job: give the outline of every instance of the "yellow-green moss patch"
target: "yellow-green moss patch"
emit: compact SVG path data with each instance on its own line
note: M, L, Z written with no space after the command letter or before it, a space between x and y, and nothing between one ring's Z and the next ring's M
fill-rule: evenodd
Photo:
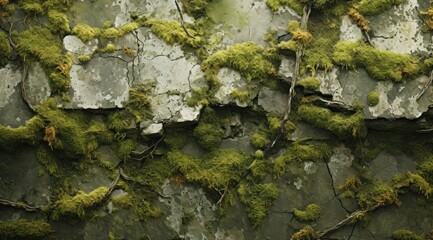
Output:
M183 46L186 45L196 48L200 46L203 40L195 30L187 28L187 30L190 36L186 33L181 24L177 21L172 20L170 21L154 19L150 19L145 22L145 26L149 26L153 33L166 42L172 45L177 43Z
M320 206L316 204L310 204L306 206L305 210L303 210L293 209L293 213L296 219L300 221L314 221L318 219L320 215Z
M277 198L278 194L277 186L274 184L241 184L237 190L241 202L245 205L249 218L253 224L255 226L259 225L269 213L269 212L274 200Z
M20 220L6 221L0 221L0 239L16 239L20 240L20 239L24 240L31 239L49 239L50 234L53 232L49 223L41 220L32 220L18 219Z
M48 13L48 20L51 24L52 28L56 31L61 33L62 34L68 33L71 31L69 25L69 21L66 15L66 14L54 10L50 10Z
M55 203L54 209L52 215L53 219L58 219L62 216L77 217L83 218L86 214L86 210L100 203L105 198L107 193L109 189L105 187L99 187L91 192L87 193L80 191L74 196L64 195L57 201Z
M308 77L303 79L302 79L297 82L297 85L299 85L309 90L313 90L317 89L320 85L320 83L321 83L319 79L314 77Z
M86 24L78 24L72 29L72 33L76 35L78 37L84 42L89 41L99 36L101 32L102 31L98 28L95 28L90 26Z
M338 136L342 138L348 138L352 137L356 138L361 137L365 137L367 129L364 121L363 114L359 112L350 115L341 113L337 113L333 112L329 109L316 106L309 104L304 104L299 107L297 112L301 120L311 124L320 128L326 129L330 131Z
M407 0L362 0L355 6L360 13L367 16L375 15L385 11L389 9L393 6L395 6L403 3Z
M11 56L12 49L7 35L2 31L0 31L0 66L6 65L8 62Z
M26 126L22 126L17 128L12 128L0 125L0 149L9 150L13 150L21 144L26 144L33 145L38 141L42 140L42 131L44 124L43 120L40 117L36 116L26 122Z
M336 44L333 59L339 65L346 68L352 68L363 67L366 69L370 76L378 80L390 80L396 82L400 82L405 79L409 79L421 73L421 66L418 58L410 55L394 53L389 51L382 50L378 50L371 46L360 42L343 41Z
M379 102L380 97L380 93L376 91L372 91L368 93L367 100L368 105L372 107L377 105Z

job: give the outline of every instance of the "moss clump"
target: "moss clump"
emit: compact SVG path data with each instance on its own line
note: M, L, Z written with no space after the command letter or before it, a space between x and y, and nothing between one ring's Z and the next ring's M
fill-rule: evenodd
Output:
M64 59L64 56L62 48L62 42L56 37L46 28L35 27L28 30L22 32L18 34L14 34L14 38L17 44L17 48L18 52L22 58L26 60L33 59L39 60L44 66L50 68L54 68L63 63Z
M187 29L189 34L193 37L187 35L181 24L177 21L172 20L172 21L159 20L155 19L150 19L145 22L145 26L149 26L153 33L166 42L172 45L177 43L183 46L187 45L188 46L195 48L199 47L202 44L203 40L198 34L197 32L192 29Z
M400 205L400 202L398 198L398 193L396 189L385 183L370 186L363 190L358 194L358 203L362 208L367 209L376 205L380 206L384 206L394 204Z
M314 221L318 219L320 215L320 206L316 204L310 204L308 205L307 205L304 211L296 209L293 209L293 213L296 219L300 221Z
M298 14L302 14L302 4L300 1L294 0L267 0L267 4L271 9L273 12L278 11L281 5L286 5L295 10Z
M340 196L348 198L355 198L355 193L358 192L362 184L360 180L360 179L355 176L351 176L351 177L346 178L345 182L342 185L338 186L338 190L340 191Z
M221 141L224 135L224 131L221 126L222 122L221 123L222 119L219 119L215 111L211 108L208 107L204 109L198 124L196 128L194 129L193 134L197 139L200 146L208 150L213 149L217 147Z
M305 61L306 67L314 73L317 69L330 70L334 67L333 63L332 56L334 48L334 43L331 39L325 38L319 38L315 40L306 48L304 53L305 57Z
M389 9L393 6L396 6L406 1L404 0L361 0L355 7L360 13L367 16L376 15Z
M237 190L241 201L245 206L248 213L248 217L252 222L254 226L258 226L264 219L268 214L272 205L274 200L277 198L278 194L277 188L275 184L241 184Z
M69 71L72 64L72 60L69 55L63 53L62 43L60 39L53 35L50 30L46 28L35 27L20 33L14 33L13 36L16 42L18 54L25 61L30 61L35 60L40 62L49 76L51 81L50 84L53 92L58 93L67 91L70 87Z
M33 118L26 122L26 126L22 126L17 128L12 128L0 125L0 149L7 150L13 150L21 144L25 144L34 145L37 141L42 140L42 129L44 125L43 120L38 116L33 117Z
M72 29L72 33L74 34L78 37L83 41L86 42L91 40L99 36L101 32L102 31L98 28L95 28L90 26L86 24L78 24Z
M50 10L48 13L48 20L50 23L52 27L52 29L62 34L68 33L71 31L69 25L69 21L66 15L66 14L59 12L55 10Z
M198 18L204 16L206 13L206 8L209 2L213 1L211 0L182 0L182 6L184 11L189 14L193 16L194 18Z
M81 55L83 56L78 56L77 58L80 63L86 63L90 61L91 60L91 56L89 55Z
M116 28L112 27L113 28L104 29L100 35L101 38L106 39L112 39L117 38L123 35L121 31Z
M317 239L316 235L317 235L316 231L310 226L308 225L292 235L291 240L310 240Z
M177 171L183 174L189 182L198 182L211 189L227 189L230 183L238 181L247 168L248 158L244 153L234 149L218 149L200 159L194 157L176 150L168 153L167 157L173 171Z
M41 144L36 150L36 155L38 162L42 164L45 168L48 173L53 176L56 176L59 168L56 158L52 151L45 146Z
M129 89L129 99L125 102L126 106L124 110L111 113L108 120L109 120L108 125L109 129L113 129L117 132L130 128L131 124L133 127L137 123L142 121L151 116L150 100L147 94L153 85L152 84L148 85L138 85L133 88Z
M296 41L290 40L289 41L285 41L281 42L277 45L277 48L281 50L288 50L294 52L298 49L299 45Z
M125 139L127 140L122 140L118 141L113 144L113 149L116 153L118 157L124 161L126 161L130 159L130 155L132 151L136 149L137 145L137 142L131 139Z
M219 87L219 82L217 75L221 68L226 67L239 71L246 79L248 83L253 79L264 79L267 77L276 75L276 71L274 66L268 58L268 53L260 46L250 41L239 44L235 44L229 50L221 50L216 52L210 56L202 63L201 67L210 86L215 88Z
M319 79L314 77L309 77L302 79L297 82L297 85L299 85L303 87L308 90L313 90L317 89L320 85L320 83L321 83Z
M286 168L286 164L293 162L318 161L324 161L329 159L332 154L331 148L326 144L303 145L296 143L288 147L287 151L282 155L278 157L274 160L274 173L276 177L281 177L285 172Z
M190 137L190 132L186 130L182 129L174 128L166 128L165 131L166 135L164 139L164 142L169 145L171 149L179 149L183 147L187 142L189 137Z
M398 230L393 232L392 234L392 238L396 240L422 240L423 238L415 233L411 231L403 229L402 230Z
M149 218L155 218L161 216L162 212L160 209L154 207L147 201L139 198L133 194L129 194L127 195L123 195L115 197L111 199L113 203L114 204L124 208L130 209L134 210L133 211L140 220L144 221L148 219Z
M42 15L44 12L44 10L41 4L37 3L26 3L21 6L21 8L26 14L37 15Z
M423 177L416 173L408 172L407 173L401 174L394 177L392 181L393 183L393 187L397 189L400 189L408 187L409 188L413 191L423 195L427 198L429 198L433 192L433 188L432 187Z
M87 193L80 191L76 195L72 197L68 195L63 195L60 199L56 201L52 215L53 219L58 219L62 216L77 217L84 218L87 210L92 207L102 202L108 193L109 189L105 187L99 187L91 192Z
M261 131L254 133L251 137L251 143L254 147L259 148L263 148L269 145L271 141L269 139L266 133L262 131Z
M368 27L369 22L362 14L358 12L358 10L354 8L350 8L348 14L349 17L351 18L352 22L359 26L360 28L366 32L367 32L370 30L369 25Z
M362 113L358 112L351 115L340 113L335 113L328 109L312 105L313 104L304 104L299 107L297 112L301 120L311 124L320 128L326 129L330 131L338 136L342 138L360 138L365 137L367 131Z
M50 224L44 221L40 220L31 220L33 221L22 219L17 220L9 221L0 221L0 239L48 239L50 235L53 231L51 228Z
M252 93L250 91L246 90L244 90L234 89L230 94L233 98L241 103L248 103L251 99Z
M404 79L411 78L422 72L421 66L419 64L419 59L411 55L394 53L389 51L379 50L366 44L359 42L343 41L336 44L333 59L339 65L343 67L350 68L363 67L366 69L370 76L378 80L390 80L396 82L400 82Z
M8 37L5 33L1 31L0 34L0 66L3 66L7 64L11 56L12 49L10 45L10 43Z
M368 105L372 107L377 105L379 102L380 97L380 93L376 91L372 91L368 93L367 100Z
M62 152L64 157L73 158L79 158L83 156L91 157L91 155L100 143L109 143L114 139L113 134L109 132L105 124L101 121L90 121L87 116L80 112L67 112L56 108L56 104L54 99L50 99L46 102L38 106L36 110L42 118L49 122L49 126L55 131L54 138L46 135L44 139L49 141L50 146L55 150Z
M431 29L433 29L433 8L429 8L427 12L420 12L422 16L425 16L425 21L427 26Z

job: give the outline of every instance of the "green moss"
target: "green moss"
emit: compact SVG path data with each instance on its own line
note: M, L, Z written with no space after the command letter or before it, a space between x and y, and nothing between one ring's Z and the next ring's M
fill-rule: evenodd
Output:
M46 28L35 27L28 30L22 32L18 34L14 34L14 39L16 42L18 52L21 57L26 60L33 59L39 60L44 66L50 68L54 68L63 63L65 57L63 53L61 40L55 36Z
M136 22L130 22L126 24L120 27L119 26L119 31L124 35L133 31L139 28L140 26L140 24Z
M298 162L313 161L313 162L320 161L325 161L329 159L332 154L332 151L329 145L325 144L306 145L302 145L297 143L290 145L285 153L274 160L274 176L278 177L282 176L285 172L287 164L294 162Z
M359 42L343 41L336 44L333 59L339 65L343 67L350 68L363 67L366 69L370 76L378 80L390 80L396 82L400 82L404 79L409 79L421 73L421 67L419 64L419 58L405 54L400 54L382 50L378 50L366 44Z
M129 98L125 104L126 106L124 110L113 112L109 115L109 120L108 127L118 132L129 128L130 126L142 121L151 116L150 100L147 94L154 85L150 84L148 85L138 85L133 88L129 89Z
M101 32L102 31L98 28L95 28L90 26L86 24L78 24L72 29L72 33L74 34L78 37L83 41L86 42L91 40L99 36Z
M300 1L296 0L267 0L267 4L271 9L273 12L278 11L281 5L286 5L293 9L294 10L299 14L302 14L302 5Z
M113 44L109 44L111 43L107 44L105 48L100 49L101 52L104 53L112 53L116 51L117 50L115 45Z
M7 150L12 150L22 144L26 144L33 145L38 141L42 140L42 129L44 126L44 122L39 116L35 116L26 122L26 126L22 126L17 128L12 128L0 125L0 149Z
M47 147L43 145L39 145L36 150L36 156L39 163L43 165L48 173L53 176L56 176L59 168L56 158L52 151Z
M246 170L248 157L244 153L234 149L218 149L200 159L176 150L168 153L167 157L173 170L181 172L185 176L188 181L198 182L211 189L223 189L228 187L230 183L238 181L245 170Z
M275 184L241 184L237 190L241 202L245 205L249 218L252 222L254 226L258 226L265 218L269 214L270 208L273 204L273 201L277 198L278 194L277 188Z
M56 108L56 104L54 99L50 99L46 102L36 107L36 111L40 114L42 118L49 122L49 126L54 129L54 137L49 137L46 132L45 140L47 140L52 148L63 153L62 156L70 158L78 158L84 156L91 157L91 155L100 143L107 143L111 142L113 138L113 134L110 132L102 121L90 121L88 117L81 112L67 112Z
M121 31L116 28L113 27L113 28L104 29L101 34L100 37L106 39L110 39L117 38L123 35Z
M252 93L250 91L246 90L244 90L234 89L231 93L230 95L234 98L233 99L237 100L242 103L248 103L251 99L251 97Z
M292 235L291 240L310 240L317 239L316 235L316 231L310 226L306 226L297 232Z
M51 228L50 224L45 221L41 220L32 220L18 219L20 220L4 221L0 221L0 239L48 239L53 231Z
M259 148L263 148L270 144L271 141L269 139L266 133L262 131L261 131L254 133L251 137L251 143L254 147Z
M125 139L127 140L122 140L118 141L113 144L113 149L116 153L117 156L124 161L126 161L130 159L130 153L134 150L135 150L137 146L137 142L135 140L129 139Z
M398 193L396 189L385 183L381 183L376 185L370 186L363 190L358 194L358 203L362 208L367 209L376 205L383 206L390 205L395 203L399 204Z
M60 199L56 201L52 214L53 219L58 219L62 216L77 217L84 218L87 210L103 201L109 189L105 187L99 187L91 192L87 193L80 191L75 196L63 195Z
M423 238L415 233L411 231L403 229L402 230L398 230L393 232L392 234L392 238L396 240L422 240Z
M137 196L129 194L127 195L123 195L115 197L112 198L113 205L114 204L124 208L130 209L134 210L133 211L140 220L145 221L149 218L154 218L159 217L162 215L162 211L159 209L152 206L149 202L142 199L137 198Z
M189 14L196 18L199 18L205 15L206 13L206 8L209 2L213 1L211 0L182 0L182 6L184 11Z
M431 185L421 176L417 173L407 172L407 173L396 175L392 180L393 184L393 188L400 189L408 187L413 191L423 195L428 199L433 192L433 189Z
M224 131L221 126L221 121L218 117L213 109L208 107L204 109L198 124L196 128L194 129L193 134L197 138L199 145L208 150L213 149L217 147L221 141L224 135Z
M77 58L80 63L86 63L90 61L91 60L91 56L89 55L81 55L83 56L78 56L78 58Z
M245 42L243 43L233 45L229 50L221 50L216 52L210 56L202 63L201 67L210 86L210 88L216 90L219 86L219 82L217 75L220 69L224 67L231 68L240 72L240 74L246 78L247 82L249 82L253 79L264 79L270 76L275 76L276 72L275 68L271 61L268 58L268 53L260 46L252 42Z
M367 99L368 105L372 107L377 105L379 102L380 97L380 93L376 91L372 91L368 93Z
M328 109L316 106L309 104L304 104L299 107L297 112L301 120L311 124L320 128L326 129L330 131L338 136L342 138L361 138L366 136L367 129L364 121L363 114L359 112L351 115L340 113L335 113Z
M251 170L251 174L254 179L261 180L265 178L268 174L270 174L273 168L272 163L273 165L273 162L268 160L269 159L263 159L263 155L262 157L254 159L249 168ZM259 151L262 152L259 150L257 150L256 153ZM260 153L263 154L263 153L264 152Z
M183 129L173 128L172 129L168 128L166 129L164 129L166 134L164 140L165 143L169 145L172 149L179 149L183 147L187 142L190 134L189 135L189 131Z
M41 15L44 13L44 10L41 4L37 3L26 3L21 6L21 8L26 14Z
M189 34L193 36L193 37L188 36L184 29L183 29L181 24L177 21L172 20L172 21L161 20L153 19L148 19L145 24L145 26L149 26L153 33L166 42L172 45L177 43L183 46L189 46L195 48L199 47L203 43L203 39L199 36L197 32L192 29L187 29Z
M69 25L69 21L66 15L66 14L54 10L50 10L48 13L48 20L51 24L53 29L56 31L61 33L62 34L68 33L71 31Z
M321 83L319 79L314 77L309 77L302 79L297 82L297 85L299 85L305 88L306 89L310 90L314 90L320 87L320 83Z
M288 41L284 41L280 42L277 46L278 49L283 50L289 50L293 52L296 52L297 48L298 50L299 45L296 41L290 40Z
M314 221L318 219L320 215L320 206L316 204L310 204L306 206L305 210L303 210L293 209L293 214L297 220L302 221Z
M317 69L330 70L334 67L333 63L332 56L334 48L334 43L331 39L325 38L318 38L309 45L305 50L304 55L306 67L314 73Z
M3 66L7 64L11 56L12 50L8 37L3 31L0 31L0 66Z
M389 9L393 6L396 6L406 1L404 0L362 0L355 6L360 13L367 16L376 15Z

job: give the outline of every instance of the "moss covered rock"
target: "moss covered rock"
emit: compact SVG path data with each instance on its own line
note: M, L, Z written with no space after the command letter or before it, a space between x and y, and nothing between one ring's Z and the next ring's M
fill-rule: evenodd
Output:
M53 232L49 223L41 220L31 220L19 219L21 220L5 221L0 221L0 239L15 239L19 240L32 239L49 239L50 234Z

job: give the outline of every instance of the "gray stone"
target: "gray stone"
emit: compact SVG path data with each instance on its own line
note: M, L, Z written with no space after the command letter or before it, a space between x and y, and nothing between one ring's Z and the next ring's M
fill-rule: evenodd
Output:
M26 146L20 146L19 150L12 152L0 152L1 159L0 166L0 198L15 201L20 201L33 206L41 206L49 203L51 194L50 186L51 182L49 175L45 173L41 176L41 170L43 174L43 166L40 165L36 158L35 150Z
M286 82L290 83L293 75L293 71L295 66L295 60L291 58L287 57L282 57L281 63L279 67L278 73Z
M221 84L221 86L215 94L216 101L220 104L227 105L225 104L234 103L240 107L246 107L252 103L250 101L246 102L242 102L232 96L232 92L235 90L248 91L248 85L244 77L241 76L239 72L228 68L223 68L219 71L217 76ZM257 91L252 91L249 101L253 99L257 96Z
M72 90L70 91L71 99L71 107L68 103L63 106L66 108L96 109L107 108L119 108L124 107L124 101L128 100L129 92L129 88L127 74L128 70L124 61L114 58L95 57L85 65L73 65L70 71L71 82Z
M295 131L291 134L291 140L296 141L302 139L311 138L319 140L322 139L332 139L333 135L329 132L321 129L315 128L307 124L300 122L298 123L297 123Z
M392 155L386 152L382 151L372 162L370 166L370 170L373 175L375 180L379 182L387 182L391 180L395 175L399 173L403 173L409 171L416 171L416 166L412 159L404 155Z
M161 123L154 123L156 124L151 124L142 130L142 133L141 131L142 136L157 135L161 135L163 131L163 124Z
M250 138L249 136L242 136L244 137L240 137L224 139L221 142L220 148L233 148L245 151L247 153L245 154L250 154L254 152L255 150L253 146L251 145Z
M288 94L283 93L279 91L273 91L266 87L262 87L259 92L258 101L258 105L262 107L266 112L272 112L280 114L284 114L288 99Z
M88 55L93 54L96 50L98 46L98 39L94 39L90 41L84 43L83 41L76 36L72 35L69 35L63 38L63 45L66 50L72 53L77 57L83 55Z
M333 148L333 154L330 159L328 165L333 179L333 183L335 188L342 185L347 177L357 175L352 165L354 158L353 153L352 155L351 150L343 145L341 145Z
M28 76L23 87L25 90L29 103L33 106L37 106L43 102L51 96L51 91L49 83L49 80L44 71L39 63L35 63L28 71Z
M342 22L340 28L340 40L343 41L357 41L363 39L363 35L361 29L355 24L353 24L349 16L345 16L342 18Z
M9 64L4 67L0 69L0 76L2 76L2 80L0 82L0 124L12 127L17 127L21 126L34 115L23 99L21 91L20 84L22 76L21 69L11 64Z

